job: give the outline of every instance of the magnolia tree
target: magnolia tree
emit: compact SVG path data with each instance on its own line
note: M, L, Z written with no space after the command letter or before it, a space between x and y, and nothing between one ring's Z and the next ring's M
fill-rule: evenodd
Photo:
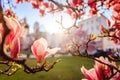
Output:
M113 11L111 18L113 20L113 24L111 24L110 20L106 20L109 27L107 30L103 25L99 26L101 27L101 34L97 35L89 35L85 34L81 36L81 30L78 29L75 34L74 40L71 40L72 44L70 44L69 49L74 48L75 52L78 52L77 56L81 56L93 59L95 62L94 68L88 70L83 66L81 70L85 77L89 80L115 80L119 80L120 78L120 72L119 65L118 67L115 63L115 59L119 61L119 56L117 59L110 55L107 56L113 61L109 61L108 58L101 57L97 58L93 56L88 55L89 50L93 50L91 48L97 49L93 46L95 38L100 38L107 37L117 45L119 45L120 43L120 17L120 1L118 0L90 0L86 1L82 0L63 0L63 2L61 2L57 0L16 0L16 4L21 4L25 2L31 3L33 8L39 10L40 15L43 17L48 13L55 14L59 12L60 13L64 13L62 12L69 14L74 21L74 23L71 27L67 28L64 27L61 19L60 25L61 23L61 28L69 32L73 28L79 28L77 24L77 20L81 19L86 13L87 10L89 14L89 16L93 16L99 13L104 13L104 12L109 10ZM5 4L1 4L1 0L0 1L0 49L0 55L2 59L1 58L0 64L4 64L8 66L6 70L0 70L1 75L2 74L11 75L18 71L21 67L23 68L26 73L35 73L41 71L48 71L60 60L55 60L52 64L47 62L46 60L45 60L47 56L51 54L54 54L60 49L58 48L49 49L47 41L43 38L41 38L33 42L31 49L33 54L36 58L37 63L39 64L34 67L30 67L30 66L26 64L26 59L19 59L20 47L21 49L20 44L24 34L24 28L22 27L17 19L17 16L11 9L3 10ZM81 47L82 48L84 48L85 54L80 54ZM6 54L8 49L10 50L10 56ZM8 5L12 5L10 0L8 0ZM84 36L86 36L84 41L84 39L80 39ZM116 52L112 54L117 54L117 52ZM13 66L17 66L14 69Z

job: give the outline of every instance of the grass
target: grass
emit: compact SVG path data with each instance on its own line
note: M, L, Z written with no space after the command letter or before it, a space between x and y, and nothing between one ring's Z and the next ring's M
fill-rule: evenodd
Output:
M94 62L93 60L81 57L61 57L61 59L60 57L61 61L55 65L53 69L52 69L48 72L43 72L45 71L34 73L36 74L27 74L25 73L21 70L20 70L15 74L11 76L1 75L0 76L0 80L81 80L83 77L84 79L84 77L81 72L80 69L83 65L88 69L93 67ZM29 59L27 63L31 65L35 65L36 63L35 59ZM54 59L52 58L53 59L49 58L51 59L47 59L51 61L52 60Z

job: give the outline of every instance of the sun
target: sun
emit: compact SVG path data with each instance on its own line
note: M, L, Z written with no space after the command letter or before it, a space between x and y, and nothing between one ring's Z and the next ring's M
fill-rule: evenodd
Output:
M60 17L59 18L57 17L52 19L49 19L49 21L47 21L44 26L46 31L50 33L63 33L65 31L63 29L61 26L58 22L60 22ZM73 20L70 18L70 16L67 15L63 15L63 20L62 21L63 24L62 24L64 28L68 28L72 26L74 22L73 22ZM57 21L59 21L57 22Z
M61 24L59 24L53 20L51 21L46 23L45 26L45 30L50 33L52 34L53 33L62 33L63 31L63 30L60 25Z

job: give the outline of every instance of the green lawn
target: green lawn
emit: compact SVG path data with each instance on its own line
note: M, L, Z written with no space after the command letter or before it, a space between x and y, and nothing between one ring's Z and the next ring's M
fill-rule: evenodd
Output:
M80 80L84 77L83 76L80 70L81 66L83 66L83 64L86 68L90 69L89 68L93 67L94 61L86 58L80 57L61 57L61 59L60 57L61 61L55 65L55 67L48 72L44 72L44 71L33 74L27 74L22 71L23 70L18 71L15 75L9 76L9 77L5 75L0 75L0 80ZM31 65L35 64L35 59L32 59L28 60L28 63ZM47 59L50 60L54 60L52 59Z

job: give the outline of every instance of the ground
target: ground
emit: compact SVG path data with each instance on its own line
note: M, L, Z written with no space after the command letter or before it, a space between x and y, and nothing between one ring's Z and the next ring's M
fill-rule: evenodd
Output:
M81 80L83 77L84 79L84 77L81 72L80 69L82 65L83 67L83 65L88 69L93 67L94 62L93 60L81 57L76 57L69 56L65 57L60 57L61 61L55 65L53 69L52 69L48 72L44 72L44 71L33 74L27 74L22 71L23 70L18 71L15 75L9 76L9 77L5 75L0 75L0 80L9 80L7 79L12 80ZM27 63L31 65L37 64L35 62L35 59L29 59ZM52 58L48 59L47 60L51 61L54 59Z

